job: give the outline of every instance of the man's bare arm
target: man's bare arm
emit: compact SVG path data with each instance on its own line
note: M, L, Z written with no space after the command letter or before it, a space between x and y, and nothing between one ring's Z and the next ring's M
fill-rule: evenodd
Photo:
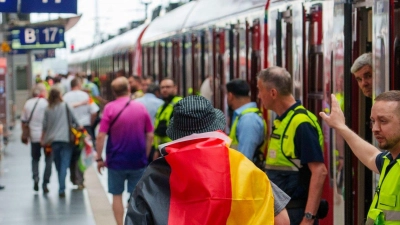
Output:
M308 212L313 214L315 216L318 210L321 198L324 182L327 174L327 170L324 163L320 162L312 162L307 164L311 172L311 176L308 194L307 204L306 205L305 212ZM309 220L303 219L303 222L310 222Z
M290 225L290 221L287 210L285 209L283 209L279 214L274 217L274 224L277 225Z
M340 108L339 104L335 96L333 94L331 95L332 101L332 106L330 116L323 112L318 113L326 123L331 127L335 129L338 134L342 136L348 144L353 152L361 162L371 170L379 174L375 161L377 156L381 151L374 146L367 142L346 126L345 121L344 115Z
M97 158L100 159L102 155L106 133L102 132L99 132L99 133L96 140L96 144ZM101 175L101 168L105 166L103 161L98 161L97 163L98 171Z
M146 156L149 157L151 150L153 142L154 134L153 132L148 132L150 133L146 133Z

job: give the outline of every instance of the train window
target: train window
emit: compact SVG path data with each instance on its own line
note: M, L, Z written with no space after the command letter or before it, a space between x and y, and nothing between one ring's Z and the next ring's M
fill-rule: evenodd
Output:
M281 67L283 66L282 59L282 20L282 13L280 12L277 13L276 26L276 65Z
M208 71L206 75L207 68L206 65L206 61L208 61L207 56L208 58L208 54L206 54L206 50L208 49L206 45L206 36L205 31L202 31L200 35L200 46L201 50L200 63L200 70L201 82L203 82L209 74L208 75Z
M181 75L180 64L180 58L181 54L180 49L180 44L177 40L173 40L173 54L172 52L173 68L172 77L178 85L178 93L181 93L181 87L182 89L181 82L181 78L180 73Z
M130 68L129 59L130 52L128 51L127 51L124 56L125 57L124 60L124 64L125 72L126 70L128 74L132 74L132 72Z
M323 60L322 37L322 31L323 33L322 24L323 24L322 17L322 4L314 4L311 8L308 34L309 50L308 60L309 64L308 73L306 79L308 84L307 89L305 93L306 99L306 107L312 112L316 113L322 111L323 87ZM302 87L294 86L295 90ZM293 85L299 85L298 83Z
M193 85L192 87L193 81L193 74L192 53L193 55L192 49L192 45L191 38L187 35L184 36L183 49L183 60L182 64L183 68L183 72L182 76L183 82L183 88L184 94L185 96L193 94Z
M231 80L237 77L235 69L236 54L237 44L235 38L235 33L236 33L234 24L231 24L229 29L227 29L228 31L228 38L227 43L229 43L229 59L226 60L229 62L229 79Z
M154 43L153 51L154 55L153 62L153 74L157 77L161 77L160 69L160 65L162 60L162 56L160 54L159 47L160 43L159 42L155 42L157 43Z
M202 81L200 77L200 73L201 73L199 70L201 62L200 63L201 51L198 35L197 37L197 34L192 34L191 37L192 44L191 47L192 56L191 60L192 66L192 72L193 76L192 85L193 91L192 89L192 94L197 94L199 91L199 85L200 85Z
M395 1L393 17L392 19L393 29L394 34L393 35L394 39L393 44L394 42L393 53L393 62L392 60L393 66L392 65L393 70L391 80L391 89L396 90L400 90L400 21L400 1Z
M172 56L173 52L172 47L173 45L171 41L169 39L166 44L166 60L165 62L167 66L166 67L166 72L165 77L169 77L172 76L173 66L173 60Z
M375 73L373 78L374 80L374 95L377 96L382 93L386 90L386 77L387 79L386 70L386 66L385 57L386 59L385 48L384 39L382 38L377 38L376 44L375 47L375 61L374 59L375 65Z
M392 79L392 84L391 89L396 90L400 90L400 42L399 37L396 37L395 43L394 46L394 59L393 61L394 65L394 69Z
M290 74L293 74L293 37L292 18L292 12L291 10L287 10L283 12L282 13L282 18L285 23L285 42L285 46L284 50L285 54L285 67Z
M256 102L257 98L257 83L256 85L257 80L256 76L261 69L261 55L260 44L259 46L261 36L260 33L260 21L257 19L253 21L253 25L251 28L251 39L250 37L251 43L251 55L250 74L250 78L248 81L250 85L251 91L250 96L251 94L251 100Z
M245 28L241 26L238 31L238 40L239 44L238 45L239 47L237 52L238 56L238 65L237 63L238 76L243 79L246 79L247 76L246 71L246 30Z

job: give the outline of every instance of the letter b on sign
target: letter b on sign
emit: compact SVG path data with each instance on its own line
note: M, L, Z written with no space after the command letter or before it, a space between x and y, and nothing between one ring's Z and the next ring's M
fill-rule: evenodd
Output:
M36 42L36 39L35 30L31 28L26 28L24 32L25 42L26 44L30 44Z

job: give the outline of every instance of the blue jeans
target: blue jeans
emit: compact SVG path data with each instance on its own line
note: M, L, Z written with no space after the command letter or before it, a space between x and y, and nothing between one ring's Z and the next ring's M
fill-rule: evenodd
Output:
M136 185L142 176L145 169L145 168L134 170L119 170L109 169L108 167L108 185L109 191L107 191L113 195L119 195L123 193L124 189L125 180L129 181L128 182L127 187L127 192L130 193L133 191Z
M53 156L56 168L58 172L59 186L59 192L60 194L65 192L65 180L67 172L67 170L69 167L73 150L71 144L66 142L54 142L51 144L53 155Z

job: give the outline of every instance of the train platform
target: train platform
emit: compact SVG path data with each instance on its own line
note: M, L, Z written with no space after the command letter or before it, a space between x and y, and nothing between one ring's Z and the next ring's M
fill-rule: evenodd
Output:
M58 183L57 172L53 162L52 174L48 187L50 191L47 195L40 188L38 192L33 190L33 184L31 168L31 164L30 145L25 145L20 142L20 137L21 131L19 122L9 136L9 142L2 152L0 162L0 185L4 185L6 189L0 190L0 225L46 225L50 224L65 225L111 225L116 224L113 214L111 205L112 197L107 191L107 173L105 170L102 176L98 174L95 163L85 171L85 190L79 190L69 180L69 173L68 171L66 182L66 197L61 199L58 195ZM44 160L42 155L39 169L41 182L43 176ZM124 198L128 199L129 195L124 192Z

